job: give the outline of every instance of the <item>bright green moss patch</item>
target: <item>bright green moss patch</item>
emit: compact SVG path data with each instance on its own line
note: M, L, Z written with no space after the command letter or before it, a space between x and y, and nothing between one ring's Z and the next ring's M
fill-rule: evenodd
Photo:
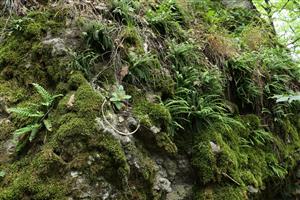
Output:
M91 122L90 122L83 118L72 118L72 119L64 124L62 124L60 128L58 130L56 135L57 139L61 140L63 141L64 139L69 137L70 138L77 136L82 136L91 134L92 130Z
M164 106L160 104L154 103L149 102L145 100L138 102L137 103L134 107L134 111L133 111L138 118L140 119L141 123L146 125L150 127L154 125L158 125L156 126L162 125L165 129L171 122L171 116L169 110Z
M193 159L192 163L195 167L198 174L198 176L201 182L205 184L210 182L215 181L216 161L216 159L210 147L208 142L201 142L194 146L193 151L194 151L193 155Z
M63 186L62 188L62 183L57 180L47 180L47 181L39 179L36 175L34 175L33 171L28 171L23 173L19 173L18 176L14 176L14 179L9 187L5 187L0 189L0 199L6 200L10 200L21 199L25 197L27 197L31 199L41 200L60 199L66 199L66 190Z

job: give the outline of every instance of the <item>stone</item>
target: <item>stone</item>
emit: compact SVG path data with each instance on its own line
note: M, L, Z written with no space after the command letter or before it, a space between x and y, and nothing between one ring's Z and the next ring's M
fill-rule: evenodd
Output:
M153 188L158 191L165 191L169 193L172 192L171 183L168 179L162 177L158 177L157 176L156 181Z
M193 192L192 193L193 187L193 185L184 184L180 184L173 187L173 191L167 194L166 199L167 200L179 200L192 199L191 195Z
M248 188L249 193L258 193L259 190L256 188L255 188L251 185L249 185Z
M149 129L155 134L156 134L160 132L161 130L161 129L155 126L153 126Z
M210 140L210 145L213 153L220 153L221 151L221 150L220 146L211 141Z
M47 45L51 45L52 46L52 50L51 52L52 56L56 57L57 56L63 56L67 54L67 50L65 46L64 40L60 38L54 38L50 39L43 41L43 44Z

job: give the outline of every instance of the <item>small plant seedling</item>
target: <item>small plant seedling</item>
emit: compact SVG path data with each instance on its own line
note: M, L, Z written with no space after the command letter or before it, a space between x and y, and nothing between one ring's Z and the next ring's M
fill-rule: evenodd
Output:
M112 93L110 100L115 106L118 110L121 110L124 106L125 104L123 103L127 100L131 99L131 96L130 95L126 95L125 91L122 85L121 85L117 87L116 91Z

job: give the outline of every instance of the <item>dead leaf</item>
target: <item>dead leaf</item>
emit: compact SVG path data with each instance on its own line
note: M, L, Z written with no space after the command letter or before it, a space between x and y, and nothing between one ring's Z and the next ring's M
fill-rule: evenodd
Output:
M129 72L129 66L125 65L127 66L123 66L121 69L120 74L120 79L123 80L123 79Z
M72 108L74 106L75 100L75 94L72 94L67 103L67 108Z

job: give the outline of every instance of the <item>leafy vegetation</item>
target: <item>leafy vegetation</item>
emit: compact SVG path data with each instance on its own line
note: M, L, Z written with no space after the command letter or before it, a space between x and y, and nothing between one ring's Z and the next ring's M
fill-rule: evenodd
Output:
M34 83L32 84L43 100L37 104L33 104L29 107L25 107L9 108L8 111L14 113L18 116L22 118L29 119L31 123L24 127L17 129L14 133L14 138L17 142L17 151L19 151L26 145L28 141L31 142L35 139L40 130L44 127L49 131L52 131L52 123L47 118L49 114L53 108L55 100L63 95L59 94L60 95L50 95L41 85Z
M126 95L126 94L122 85L119 85L116 89L111 95L110 101L116 106L117 110L121 110L125 105L126 101L127 101L132 98L131 97L130 95Z
M19 7L10 8L16 14L0 16L0 95L0 146L10 149L9 134L14 131L18 152L31 142L30 151L19 154L13 161L0 147L0 167L6 174L0 181L0 199L37 199L82 198L82 191L91 191L86 198L97 199L102 198L102 188L110 199L164 199L168 196L181 194L176 184L180 182L191 188L183 199L274 199L272 188L282 186L297 164L300 144L299 133L300 128L299 119L299 66L290 49L285 47L272 28L269 22L259 16L256 10L245 7L247 0L226 6L226 1L198 0L187 1L177 0L147 1L140 0L113 0L100 2L73 1L68 4L50 4L45 1L41 12L33 11L39 7L38 1ZM108 127L104 120L103 107L108 100L116 112L107 115L113 126ZM138 127L135 135L128 137L119 136L112 127L122 131ZM47 86L47 90L37 84L32 84L41 98L29 97L30 85L35 82ZM293 12L298 10L293 5L288 1L285 8ZM69 53L58 55L51 53L66 48ZM52 134L45 134L44 145L39 144L43 132ZM50 95L49 90L66 95ZM56 42L44 44L53 38ZM161 186L169 185L173 191ZM82 180L75 188L73 183ZM19 107L7 109L13 105Z

